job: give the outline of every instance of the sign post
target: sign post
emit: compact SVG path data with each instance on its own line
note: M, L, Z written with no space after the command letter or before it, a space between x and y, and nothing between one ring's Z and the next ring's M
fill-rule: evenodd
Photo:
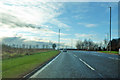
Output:
M119 56L120 54L120 47L119 49Z

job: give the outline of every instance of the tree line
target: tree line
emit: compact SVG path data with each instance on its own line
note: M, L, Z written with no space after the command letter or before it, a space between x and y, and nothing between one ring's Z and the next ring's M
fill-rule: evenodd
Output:
M76 48L82 50L88 50L99 51L104 50L105 51L110 49L110 41L109 41L106 39L104 39L104 41L100 43L96 43L94 42L90 39L85 39L84 41L78 40L76 44ZM112 50L117 51L118 51L118 50L120 47L120 38L118 39L113 39L111 42L111 44L112 48L111 46Z
M76 44L76 48L82 50L101 50L102 48L102 43L99 44L94 42L90 39L86 40L88 39L86 39L83 41L78 40Z
M41 48L40 46L42 45L35 44L37 45L32 45L24 44L20 45L16 44L10 44L12 45L8 44L2 44L2 47L6 47L17 48L21 48L26 49L24 48L29 49L55 49L56 48L56 44L54 43L50 46L51 45L47 45L43 44Z

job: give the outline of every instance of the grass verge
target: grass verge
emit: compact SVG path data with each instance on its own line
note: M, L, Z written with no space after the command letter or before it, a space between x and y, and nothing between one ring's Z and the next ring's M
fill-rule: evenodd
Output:
M110 51L112 52L108 51L97 51L99 52L112 54L119 54L119 52L117 51Z
M58 54L59 54L59 51L47 51L49 52L37 53L32 54L34 55L29 55L21 57L12 58L8 59L4 59L2 62L2 77L5 78L19 78L23 76L34 69L35 68L39 66L52 58Z

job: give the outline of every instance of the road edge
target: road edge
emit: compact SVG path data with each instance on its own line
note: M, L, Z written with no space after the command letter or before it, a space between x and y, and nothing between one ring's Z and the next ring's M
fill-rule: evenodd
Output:
M56 56L53 57L49 60L38 67L37 67L34 69L29 73L22 77L23 78L28 79L39 70L49 63L61 53L60 51Z
M118 55L120 54L118 53L119 54L110 53L104 53L107 54ZM101 52L97 51L95 52L103 53L105 52Z

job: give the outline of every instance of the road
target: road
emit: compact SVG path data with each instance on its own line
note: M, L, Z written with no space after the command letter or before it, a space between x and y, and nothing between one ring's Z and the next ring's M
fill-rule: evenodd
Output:
M118 63L120 60L118 55L114 55L110 54L100 53L92 51L70 51L66 52L61 52L58 56L45 66L37 72L32 76L29 78L118 78L118 74L119 72L118 67Z

